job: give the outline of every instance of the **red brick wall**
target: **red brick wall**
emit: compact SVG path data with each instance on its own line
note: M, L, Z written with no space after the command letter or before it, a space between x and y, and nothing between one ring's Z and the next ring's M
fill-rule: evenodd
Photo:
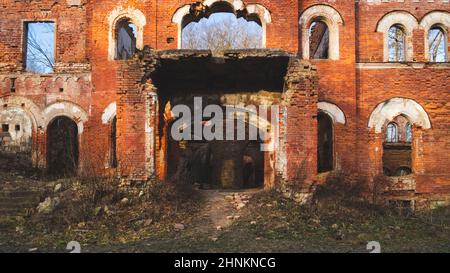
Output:
M58 101L69 101L79 106L87 112L92 102L91 98L92 90L90 67L86 50L88 23L86 15L87 11L86 0L82 0L78 6L69 6L66 1L57 1L45 0L37 2L23 1L10 1L3 1L0 7L0 58L0 95L2 99L6 99L10 96L15 97L25 97L29 99L43 112L46 107ZM23 65L24 23L34 21L55 21L55 70L53 74L45 75L32 74L24 72ZM34 164L45 168L45 134L41 129L33 128L33 151ZM80 136L80 157L87 157L83 146L85 135ZM11 78L15 78L15 92L11 93ZM22 103L21 107L28 109L32 106ZM3 105L4 109L10 106Z
M272 22L267 27L267 47L284 49L292 53L298 53L301 43L299 17L307 8L319 4L329 5L336 9L344 21L339 30L340 60L312 60L318 72L318 100L330 102L342 109L346 117L346 125L335 124L334 129L335 140L336 170L344 172L348 177L358 175L361 183L370 181L382 172L382 145L383 137L368 128L368 121L371 113L378 104L393 97L411 98L424 107L431 121L432 128L428 130L414 128L413 160L418 192L442 191L450 187L449 171L450 147L449 69L448 65L426 65L417 63L413 66L380 65L383 60L383 35L376 32L377 24L388 12L401 10L409 12L419 21L432 10L449 11L449 4L439 0L432 2L395 1L374 3L347 1L306 0L302 1L284 0L246 0L245 4L255 3L262 4L271 12ZM7 0L0 8L0 91L2 97L10 95L10 77L18 77L16 94L32 99L42 110L54 101L65 100L77 104L89 114L89 120L84 125L82 162L93 162L99 172L105 169L108 160L110 124L102 124L102 113L109 104L116 101L122 107L122 128L118 125L118 134L122 134L122 140L117 147L136 147L143 145L139 131L142 125L131 127L129 121L142 118L138 114L143 106L127 104L143 102L129 97L123 102L117 93L126 83L132 90L133 82L124 83L118 72L118 61L108 60L108 16L117 6L137 8L146 16L147 23L144 28L144 44L159 50L177 48L178 26L172 22L172 17L178 8L196 1L180 0L139 0L117 1L113 0L81 1L81 6L68 6L66 1L17 1ZM56 43L56 60L58 64L56 73L50 76L39 76L22 73L22 34L23 20L55 20L57 28ZM424 61L424 30L414 30L413 35L414 59L419 62ZM143 168L138 161L142 160L141 149L136 148L136 166ZM40 140L35 145L42 154L46 147ZM369 62L379 66L375 68L366 68ZM168 43L168 38L174 38L173 43ZM64 93L58 92L62 84Z
M360 2L358 5L358 17L356 30L358 34L358 38L357 40L359 47L357 59L361 62L371 62L369 61L379 62L383 62L383 34L376 32L378 22L387 14L394 11L405 11L413 15L419 22L424 16L432 11L449 11L449 3L444 3L444 1L438 0L431 2L423 1L415 2L407 0L403 2L391 1L388 3L367 3L367 1ZM413 35L415 53L414 57L418 61L423 61L423 31L419 30L416 30Z
M316 66L319 77L319 92L318 97L319 101L324 101L332 103L336 105L343 111L346 116L346 125L334 124L334 131L335 169L349 173L356 171L355 157L352 150L356 147L355 135L356 127L356 81L355 58L355 5L353 1L325 1L310 0L306 1L300 1L300 14L312 6L319 4L324 4L333 7L340 15L343 21L343 25L339 27L340 55L340 60L310 60Z
M2 15L0 19L0 63L2 63L1 71L5 71L4 65L8 64L8 71L19 71L23 68L21 64L23 59L22 48L23 30L24 22L29 21L54 21L56 24L56 63L77 63L86 61L86 36L88 24L86 17L86 9L84 5L77 7L69 7L65 1L43 0L36 3L30 3L30 1L10 1L2 1L0 8L0 12ZM82 3L88 2L83 0ZM76 18L76 23L73 19Z
M298 1L290 0L277 1L265 0L246 0L243 4L260 4L267 8L271 13L272 23L267 25L267 48L279 48L294 53L298 47L298 22L299 18L298 7ZM156 43L153 46L157 49L176 49L178 42L178 26L172 22L172 17L179 8L185 5L197 2L193 0L167 0L165 1L158 1L158 15L156 19L157 31ZM175 38L174 42L169 44L167 42L167 38Z

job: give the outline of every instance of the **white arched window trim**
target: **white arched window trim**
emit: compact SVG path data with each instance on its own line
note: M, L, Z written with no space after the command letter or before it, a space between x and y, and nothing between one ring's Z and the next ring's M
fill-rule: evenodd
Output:
M377 106L373 111L370 116L368 126L370 128L375 128L375 133L381 133L383 126L388 122L393 120L396 116L403 115L408 119L410 123L415 125L424 129L431 129L431 123L428 115L424 108L420 104L413 100L404 98L392 98L377 105Z
M109 27L108 38L109 45L108 50L108 60L115 60L116 42L116 27L118 22L123 19L129 19L136 27L137 34L136 41L136 49L143 49L144 44L143 37L144 27L146 24L146 18L144 14L140 10L130 7L124 8L120 6L116 8L111 12L109 13L108 18Z
M310 54L309 49L310 45L309 36L309 31L310 25L315 19L319 20L323 22L328 26L330 38L329 41L329 59L334 60L339 60L340 56L339 43L339 26L343 24L343 20L341 16L335 9L330 6L326 5L315 5L305 10L302 14L300 18L300 25L302 36L302 55L303 59L310 59Z
M32 101L30 99L20 96L9 96L7 97L0 98L0 104L4 107L0 111L9 111L15 109L20 109L30 117L33 126L33 130L36 131L40 127L44 127L45 119L41 112L40 108Z
M117 110L117 106L116 102L112 102L106 107L102 114L101 120L102 118L102 124L109 124L113 119L116 115Z
M246 5L240 0L203 0L203 5L210 7L217 2L227 2L231 4L235 11L242 10L246 9L248 14L254 14L258 15L262 25L263 34L262 41L262 47L265 48L266 46L266 32L267 24L271 23L272 19L269 10L262 5L258 4L250 4ZM182 25L184 17L190 13L190 5L188 4L179 8L174 14L171 22L178 25L178 49L181 49L182 45L182 35L183 25Z
M59 116L64 116L69 118L73 120L77 124L78 128L78 133L80 136L83 132L84 127L84 123L88 121L88 115L86 111L79 106L71 102L65 101L61 102L57 102L50 105L46 107L43 111L43 115L45 119L45 130L49 123L55 118Z
M447 61L450 61L448 49L448 32L450 28L450 12L435 11L430 13L423 17L420 23L420 28L424 29L425 35L425 56L426 60L430 60L429 47L428 37L430 29L435 26L440 27L443 31L446 37L445 41L445 45L446 55Z
M334 123L346 124L346 118L344 113L337 105L327 102L319 102L318 105L318 109L323 112L329 115L332 119Z
M397 25L401 26L405 32L405 61L413 61L413 53L414 53L412 40L413 30L418 28L419 25L417 20L414 16L407 12L403 11L394 11L396 12L391 12L385 15L378 23L376 31L384 34L384 40L383 44L384 50L383 58L384 62L389 62L389 52L388 43L389 39L388 36L389 30L392 26Z

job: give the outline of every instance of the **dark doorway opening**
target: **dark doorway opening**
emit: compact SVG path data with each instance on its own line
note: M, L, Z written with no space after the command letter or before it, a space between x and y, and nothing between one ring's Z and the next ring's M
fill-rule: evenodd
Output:
M333 127L332 120L327 114L323 113L319 113L318 118L318 173L327 172L333 170L333 164L334 160L333 155Z
M47 170L49 175L59 177L70 177L76 175L78 164L79 151L78 150L78 128L76 123L68 117L57 117L48 125L47 132Z
M244 152L243 165L243 188L258 188L264 186L264 153L261 149L261 143L257 141L250 141Z

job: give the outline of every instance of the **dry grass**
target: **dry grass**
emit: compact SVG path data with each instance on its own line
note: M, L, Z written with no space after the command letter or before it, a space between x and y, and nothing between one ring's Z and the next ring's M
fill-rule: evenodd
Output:
M202 201L198 194L191 186L166 182L135 182L130 185L114 178L91 178L87 179L72 179L62 181L64 190L52 195L61 199L56 209L49 215L34 213L27 222L28 237L33 241L51 245L55 241L65 242L76 239L96 244L116 242L126 242L139 240L153 234L163 233L172 229L174 223L185 221L195 215Z

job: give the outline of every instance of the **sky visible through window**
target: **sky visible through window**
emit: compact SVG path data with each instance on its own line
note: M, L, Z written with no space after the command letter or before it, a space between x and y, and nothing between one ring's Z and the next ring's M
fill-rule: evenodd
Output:
M231 49L260 48L262 47L262 41L263 31L261 26L257 23L252 21L248 21L243 18L238 18L232 13L221 12L212 14L209 18L203 18L198 22L189 23L183 30L182 35L182 48L187 49L208 49L216 51Z
M429 43L430 57L430 61L435 62L445 62L447 57L446 54L446 40L445 42L446 37L443 31L439 28L432 28L429 32L429 38L428 36Z
M26 60L26 70L30 72L39 73L49 73L53 72L55 63L55 24L51 22L34 22L30 23L27 23L27 34L26 41L27 45Z

